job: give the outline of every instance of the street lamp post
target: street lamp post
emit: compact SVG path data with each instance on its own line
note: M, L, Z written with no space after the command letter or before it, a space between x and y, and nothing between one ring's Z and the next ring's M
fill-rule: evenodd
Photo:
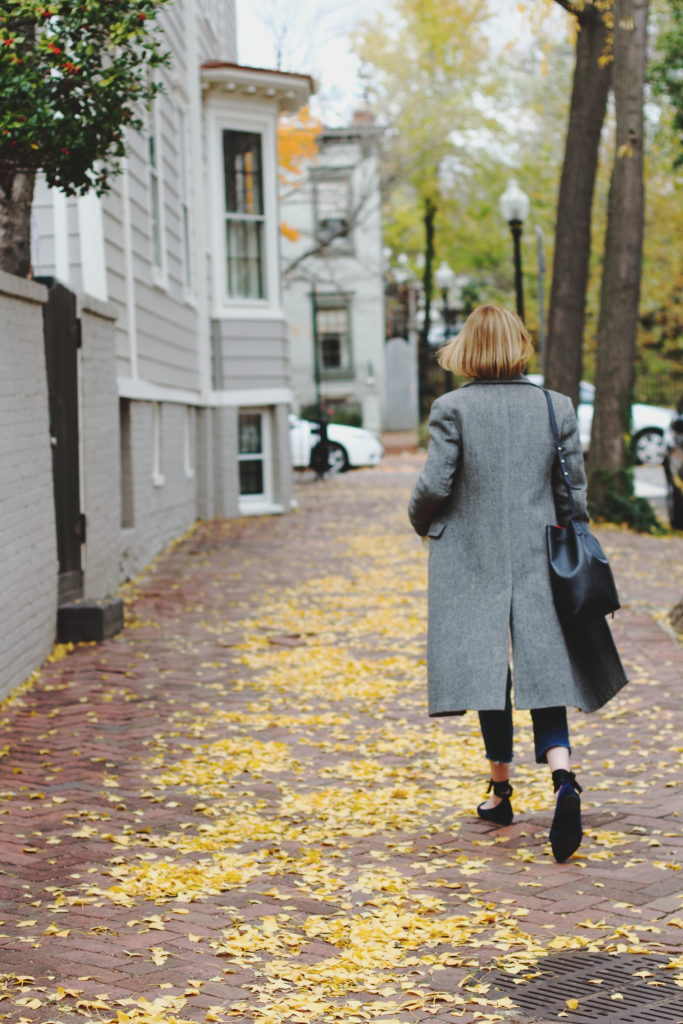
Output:
M311 278L311 296L312 334L314 365L314 378L316 398L316 411L317 429L320 439L313 448L311 455L311 464L318 478L323 478L329 467L329 444L327 434L327 426L328 418L326 412L323 408L321 392L321 366L318 331L318 310L316 280Z
M499 206L502 217L509 225L513 239L516 303L517 313L523 322L525 318L522 276L521 243L521 237L523 222L528 217L530 203L529 198L520 187L516 179L511 179L499 200Z

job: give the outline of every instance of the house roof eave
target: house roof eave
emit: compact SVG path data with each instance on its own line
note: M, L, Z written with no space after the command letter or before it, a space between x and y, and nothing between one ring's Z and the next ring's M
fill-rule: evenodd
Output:
M311 76L270 69L255 68L222 61L206 61L201 66L201 81L206 90L216 90L248 99L253 98L268 99L277 104L281 113L291 113L302 107L316 90L316 84Z

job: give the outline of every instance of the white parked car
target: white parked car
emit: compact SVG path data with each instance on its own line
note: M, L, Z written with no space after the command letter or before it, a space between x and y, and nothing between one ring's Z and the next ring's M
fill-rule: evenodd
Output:
M343 472L351 468L378 465L384 453L384 449L377 435L365 429L341 424L329 423L327 428L328 446L328 473ZM320 437L316 423L290 414L289 418L291 455L294 468L309 468L311 464L311 454Z
M632 448L634 459L637 464L660 465L666 453L666 443L665 434L675 414L673 409L639 403L634 403L631 409L632 419ZM588 452L590 441L595 393L595 385L581 380L579 388L579 403L577 415L584 454ZM543 375L529 374L528 378L535 384L543 385Z

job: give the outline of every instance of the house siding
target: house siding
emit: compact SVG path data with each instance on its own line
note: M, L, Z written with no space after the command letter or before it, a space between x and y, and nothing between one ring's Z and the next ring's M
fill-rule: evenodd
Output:
M347 403L361 407L363 426L375 431L382 429L385 416L385 385L383 259L376 128L368 126L346 128L323 131L318 157L302 178L301 184L282 205L282 219L299 234L295 240L281 240L285 276L284 305L290 332L293 387L298 407L312 404L317 398L314 376L311 282L315 282L317 294L326 299L336 294L348 308L350 361L346 368L328 372L321 366L321 395L333 405ZM345 211L340 205L339 215L355 209L351 219L347 248L327 249L307 255L316 246L316 184L328 180L349 183L350 204ZM296 261L299 272L287 277L287 268Z
M295 87L303 95L308 85L278 81L231 89L203 82L203 61L237 62L235 4L229 0L178 0L158 12L165 44L172 56L171 66L157 71L164 90L156 97L145 130L126 134L126 160L99 203L101 238L87 230L79 198L57 195L40 181L35 202L37 271L52 277L61 258L63 283L79 294L87 280L102 279L96 295L108 305L83 309L84 510L91 524L85 552L85 585L88 597L139 571L169 539L183 532L196 517L240 514L237 432L239 407L266 409L272 425L272 500L289 506L291 487L288 447L287 402L290 377L287 334L282 311L277 253L278 238L276 128L279 107ZM224 215L220 133L223 122L263 133L268 214L266 251L268 295L257 312L215 294L224 277L223 256L211 229ZM149 158L149 131L156 133L162 258L154 250ZM153 480L154 424L160 402L163 467ZM193 410L193 473L186 473L186 421L188 407ZM101 275L81 271L84 259L101 243ZM117 539L115 563L97 550L110 530ZM218 357L215 381L210 378L211 334ZM183 205L189 212L189 281ZM116 470L107 478L97 452ZM102 423L97 424L97 395L102 395ZM118 494L104 498L106 484L118 487Z
M282 319L270 320L225 320L215 321L213 327L214 344L218 346L218 360L221 374L222 388L226 390L283 387L290 387L290 370L288 340L286 325Z

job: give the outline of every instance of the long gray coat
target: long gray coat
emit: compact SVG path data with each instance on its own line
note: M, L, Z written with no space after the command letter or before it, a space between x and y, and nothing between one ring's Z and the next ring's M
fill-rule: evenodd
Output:
M429 715L437 716L504 707L510 638L512 639L515 705L525 709L564 705L591 712L606 703L627 681L606 620L569 628L561 626L552 598L545 537L546 524L570 521L570 502L558 471L546 402L542 390L521 376L507 382L472 382L437 399L431 408L429 457L410 498L409 517L418 535L430 537L429 566L428 671ZM585 473L576 416L569 397L551 391L575 502L582 518L587 519Z

